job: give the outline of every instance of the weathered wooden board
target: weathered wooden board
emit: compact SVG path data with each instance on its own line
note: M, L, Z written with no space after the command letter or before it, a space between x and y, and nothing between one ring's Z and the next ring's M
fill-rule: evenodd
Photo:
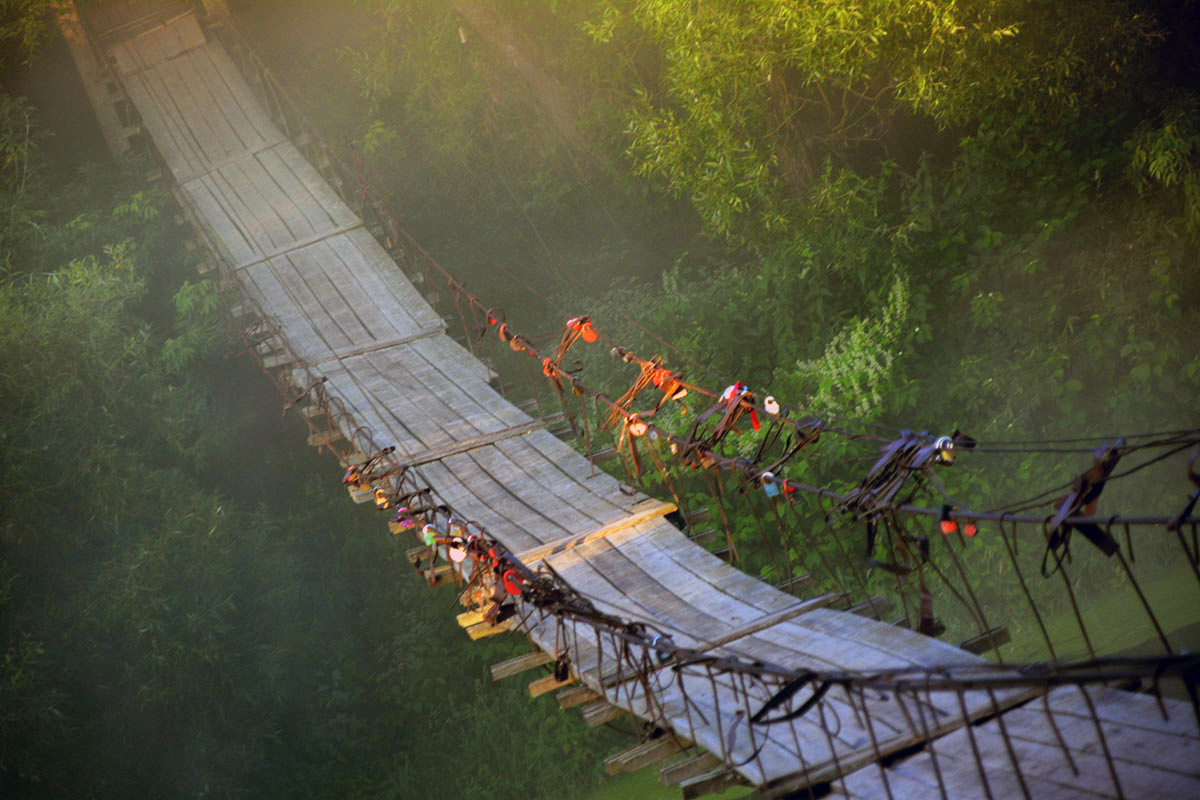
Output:
M722 594L734 597L765 611L772 611L790 607L797 598L749 576L694 544L669 523L663 522L656 529L656 534L647 540L648 545L664 552L679 569L703 583L714 587Z
M177 180L182 183L200 176L243 155L259 151L285 141L282 134L254 101L251 94L220 45L208 43L125 79L127 90L149 134Z
M676 505L651 499L638 504L621 518L593 530L548 543L539 547L517 554L518 560L528 567L534 567L537 562L598 539L615 537L619 533L628 531L641 523L654 521L676 510Z
M110 45L124 36L135 34L148 26L158 25L164 20L189 12L191 4L180 0L77 0L77 6L92 32Z
M152 25L115 41L109 51L114 67L119 75L126 76L154 67L170 59L174 59L191 49L202 46L206 41L194 13L187 12Z
M1033 797L1117 798L1122 792L1125 797L1200 797L1200 739L1192 710L1187 704L1168 699L1165 703L1169 716L1164 719L1153 698L1100 687L1089 688L1114 765L1110 770L1093 718L1080 690L1072 687L1053 690L1044 700L1035 700L1003 715L1003 730L1009 735L1007 746L999 722L993 720L973 728L974 747L966 730L958 730L940 738L923 751L886 768L871 766L845 776L838 787L844 796L864 799L880 797L885 780L895 798L982 797L984 779L995 797L1020 796L1022 780ZM972 755L976 747L981 755L979 764ZM1070 754L1069 760L1062 750L1064 742ZM1113 770L1121 789L1113 784Z
M442 322L364 229L355 228L246 267L239 272L240 283L251 299L280 322L297 357L311 364L357 355L368 356L355 363L365 366L380 362L395 362L398 355L375 352L391 346L431 336L444 330ZM446 375L430 375L431 390L446 391ZM445 344L430 355L443 362L456 356ZM394 384L411 388L417 376L396 374ZM423 360L420 350L405 350L402 355ZM477 379L469 389L475 390L484 383Z
M321 364L319 369L329 380L329 390L360 423L373 431L380 446L396 445L402 461L405 454L416 454L483 435L530 423L530 417L514 407L503 403L479 373L463 368L457 358L461 348L449 338L440 334L411 342Z
M242 268L315 242L323 238L352 228L360 222L350 209L333 195L320 177L300 156L292 144L285 142L219 165L212 171L182 185L183 192L203 223L223 245L227 262L235 268Z
M706 641L734 636L728 644L719 649L793 669L816 669L908 667L915 663L985 663L981 660L925 637L850 614L820 609L740 637L738 626L748 624L759 610L729 599L716 605L675 581L678 595L656 578L662 572L664 552L643 546L650 537L644 533L596 541L547 559L563 577L595 603L600 610L653 624L683 646L700 647ZM758 764L742 772L748 778L776 779L792 773L802 754L814 775L836 774L835 764L861 762L874 756L873 732L881 752L893 752L921 739L925 732L914 729L904 708L870 698L829 697L821 705L837 716L840 728L836 758L822 724L804 718L782 733L760 730ZM740 706L732 679L724 676L699 691L718 694L722 711L709 728L692 718L685 734L701 743L719 747L730 725L756 709ZM690 709L680 693L672 705L661 697L648 707L641 682L630 682L609 693L608 701L642 715L673 713L680 719ZM954 696L944 696L928 708L932 729L961 723ZM966 698L972 716L989 710L992 701L980 692ZM872 705L869 725L856 713L856 702ZM663 687L684 678L661 671ZM762 696L749 698L760 704L768 698L764 688ZM1011 692L1000 703L1014 701ZM910 639L923 645L909 648Z

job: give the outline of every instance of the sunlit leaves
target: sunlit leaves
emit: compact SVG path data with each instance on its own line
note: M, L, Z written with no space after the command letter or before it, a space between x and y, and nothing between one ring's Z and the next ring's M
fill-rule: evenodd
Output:
M1146 122L1139 127L1131 141L1132 151L1131 166L1144 188L1152 180L1165 189L1172 190L1181 199L1182 215L1186 230L1200 242L1200 104L1195 97L1189 97L1164 111L1161 119L1154 123Z

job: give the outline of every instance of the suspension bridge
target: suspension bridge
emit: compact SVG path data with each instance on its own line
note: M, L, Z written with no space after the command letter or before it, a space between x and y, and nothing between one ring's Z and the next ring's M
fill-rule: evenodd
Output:
M740 419L789 425L791 456L818 437L818 422L787 421L736 384L713 401L715 432L679 438L582 383L562 365L566 349L599 336L590 319L571 320L553 352L543 352L436 265L365 191L349 192L351 177L238 32L221 0L66 1L58 18L112 151L147 151L196 234L204 274L218 283L245 344L310 428L309 443L337 454L351 498L383 508L416 569L433 585L456 584L465 608L458 621L473 639L507 632L527 636L533 651L492 668L497 679L539 671L528 687L533 697L553 692L562 708L578 708L589 725L636 719L641 741L605 761L609 772L632 771L665 760L661 778L690 798L742 784L756 797L1081 798L1200 797L1200 754L1194 660L1171 649L1155 661L1093 657L1073 665L1010 666L999 655L1007 631L987 624L985 609L975 600L976 635L959 647L930 636L939 627L928 608L906 609L898 625L884 621L890 600L851 589L805 593L813 581L791 574L776 587L747 575L687 535L703 513L645 495L597 468L589 427L585 453L570 447L529 404L510 403L494 362L476 357L476 327L516 358L529 357L568 405L577 397L602 402L619 432L620 456L635 463L680 454L702 468L738 473L776 505L808 491L747 460L721 456L716 442ZM853 514L890 545L901 594L916 584L898 574L927 561L923 543L886 524L904 509L902 484L970 440L914 438L895 441L851 497L814 490L820 501ZM1047 530L1064 541L1074 531L1106 548L1117 539L1085 517L1113 468L1102 452ZM982 526L1016 547L1017 525L1046 518L917 509L957 528ZM640 369L641 385L671 400L690 387L677 375L614 344L612 352ZM1190 508L1168 519L1119 521L1170 528L1196 571L1196 521ZM447 297L463 315L463 335L456 338L443 311ZM1167 678L1180 682L1192 703L1159 691ZM572 428L589 426L585 411L565 418Z

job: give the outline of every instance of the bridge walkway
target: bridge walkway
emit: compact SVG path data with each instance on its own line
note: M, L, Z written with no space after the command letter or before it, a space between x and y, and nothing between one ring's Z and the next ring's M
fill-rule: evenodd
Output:
M874 669L988 662L933 638L828 607L837 598L796 599L740 572L691 542L663 517L674 506L635 497L494 390L489 369L446 334L444 322L342 199L276 125L223 46L209 37L192 3L141 0L106 3L79 2L94 41L132 105L147 144L167 166L177 198L219 259L221 280L236 283L246 300L287 343L286 357L272 363L297 388L325 379L321 391L344 409L335 432L368 452L389 447L462 518L476 520L522 560L546 563L603 611L668 630L678 644L811 669ZM849 797L930 797L930 776L950 775L943 797L979 797L990 783L1004 796L1023 779L1036 797L1115 797L1113 779L1089 766L1094 743L1070 736L1080 775L1063 779L1061 746L1047 739L1044 705L1070 716L1082 699L1061 688L1036 701L1037 690L926 692L919 715L885 694L833 690L811 713L783 725L753 726L746 721L767 698L729 676L652 669L639 675L620 674L619 644L536 613L523 621L534 645L552 655L568 655L572 674L604 702L672 730L655 757L694 743L725 762L705 780L739 778L770 797L823 785ZM1163 724L1153 699L1106 690L1096 697L1123 748L1119 781L1148 789L1168 785L1175 796L1200 796L1200 770L1182 756L1200 751L1190 709L1174 707ZM990 732L1002 720L1022 732L1020 762ZM981 751L983 770L963 753ZM635 754L616 767L642 766ZM916 750L911 757L893 761L889 756ZM1023 776L1031 763L1045 772Z

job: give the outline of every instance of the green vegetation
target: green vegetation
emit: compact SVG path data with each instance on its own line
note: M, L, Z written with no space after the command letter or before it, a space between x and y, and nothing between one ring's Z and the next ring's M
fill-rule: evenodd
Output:
M375 35L344 49L342 63L361 88L359 147L418 240L523 329L541 335L569 316L587 312L606 335L647 357L658 353L693 380L717 389L738 379L802 412L854 430L962 430L985 440L1026 440L1195 426L1200 385L1198 232L1200 67L1193 47L1199 31L1195 5L1089 0L1069 5L1017 0L977 3L894 0L873 3L622 0L426 4L371 0ZM970 458L968 468L940 472L950 496L972 508L992 508L1070 481L1088 458L1014 455ZM861 530L825 527L825 512L812 506L794 523L815 537L790 555L792 570L818 574L818 587L883 592L895 579L874 570L861 585L839 564L861 548ZM1025 601L1000 541L992 534L971 542L965 567L993 624L1028 622ZM876 456L876 445L826 437L782 473L805 483L849 489ZM1099 513L1160 513L1180 506L1188 488L1179 459L1153 478L1122 481L1107 489ZM786 566L763 545L762 499L727 493L734 542L748 571L778 579ZM1072 564L1073 589L1083 595L1117 594L1138 610L1128 579L1114 563L1084 544ZM581 345L584 380L616 397L634 380L633 371ZM1158 580L1173 544L1143 536L1134 572L1142 582ZM964 636L978 626L943 580L934 583L938 614ZM1070 613L1062 582L1035 579L1031 592L1049 615ZM692 506L712 506L703 480L683 479ZM1041 549L1031 544L1020 550L1022 571L1035 577ZM743 435L727 452L751 456L759 439ZM683 431L693 418L668 415L655 423ZM305 93L319 102L319 83L305 82ZM668 350L641 325L672 342ZM938 563L957 582L955 565Z
M879 423L1005 439L1194 426L1199 385L1200 108L1194 3L1001 0L986 3L619 0L447 3L376 0L328 16L365 23L349 46L316 30L272 44L317 51L287 74L324 113L329 134L352 138L418 240L533 334L551 334L567 316L589 312L606 334L647 356L661 349L630 317L667 337L681 350L662 353L703 383L739 380L849 426ZM473 797L581 795L597 784L598 753L616 743L514 686L491 686L483 666L510 655L508 644L469 645L448 618L449 595L424 592L374 515L348 505L292 420L280 422L273 387L249 373L221 319L213 286L193 279L165 196L147 188L136 166L82 166L39 158L40 132L29 104L3 96L0 119L0 793L14 797L215 795ZM1014 655L1041 653L995 540L971 543L982 603L1015 631ZM951 492L971 501L1031 494L1073 476L1022 456L980 473L948 472ZM1076 591L1110 596L1087 614L1137 631L1140 611L1111 562L1081 545L1074 569ZM789 468L794 479L848 486L864 453L827 436L815 457ZM6 70L45 35L40 3L6 2L0 16ZM1180 484L1111 488L1104 507L1154 512L1184 496ZM751 514L733 514L748 569L774 578L780 571ZM1173 573L1150 592L1155 605L1194 609L1194 578ZM1073 636L1058 584L1034 579L1053 631ZM619 394L632 376L599 357L586 375ZM822 575L833 546L793 550L790 566ZM651 772L608 787L609 796L655 796ZM1138 575L1157 579L1167 550L1139 544ZM292 3L259 3L234 10L299 14ZM734 509L765 503L757 493L729 499ZM531 303L522 282L549 300ZM939 615L954 604L941 589Z
M564 797L598 783L597 749L615 745L557 711L552 703L531 704L521 681L494 687L484 666L515 654L516 642L474 647L448 614L453 595L424 590L376 514L349 504L337 485L334 465L304 447L304 426L280 419L276 389L243 359L210 282L185 279L192 269L165 195L146 189L144 164L68 166L39 157L36 115L27 103L0 95L0 150L5 157L0 198L0 595L0 793L7 797L279 796L412 798L530 796Z
M375 0L377 42L345 51L343 62L363 93L362 143L421 234L453 256L452 237L476 237L488 254L534 282L540 264L559 287L558 304L592 313L618 341L645 342L614 310L623 309L668 337L708 369L832 415L918 426L959 425L991 434L1137 427L1192 415L1200 384L1195 295L1200 146L1193 16L1171 7L1093 0L1071 7L1019 0L967 4L896 0L871 4L653 0L526 4L420 4ZM601 257L621 263L647 243L641 230L676 226L656 241L657 263L641 255L635 277L612 265L599 269L617 285L580 278L606 297L593 301L557 273L587 276ZM455 230L416 211L434 197L454 208L460 185L476 195L470 231ZM608 242L585 254L569 238ZM619 230L603 218L620 205ZM624 215L653 222L625 229Z

